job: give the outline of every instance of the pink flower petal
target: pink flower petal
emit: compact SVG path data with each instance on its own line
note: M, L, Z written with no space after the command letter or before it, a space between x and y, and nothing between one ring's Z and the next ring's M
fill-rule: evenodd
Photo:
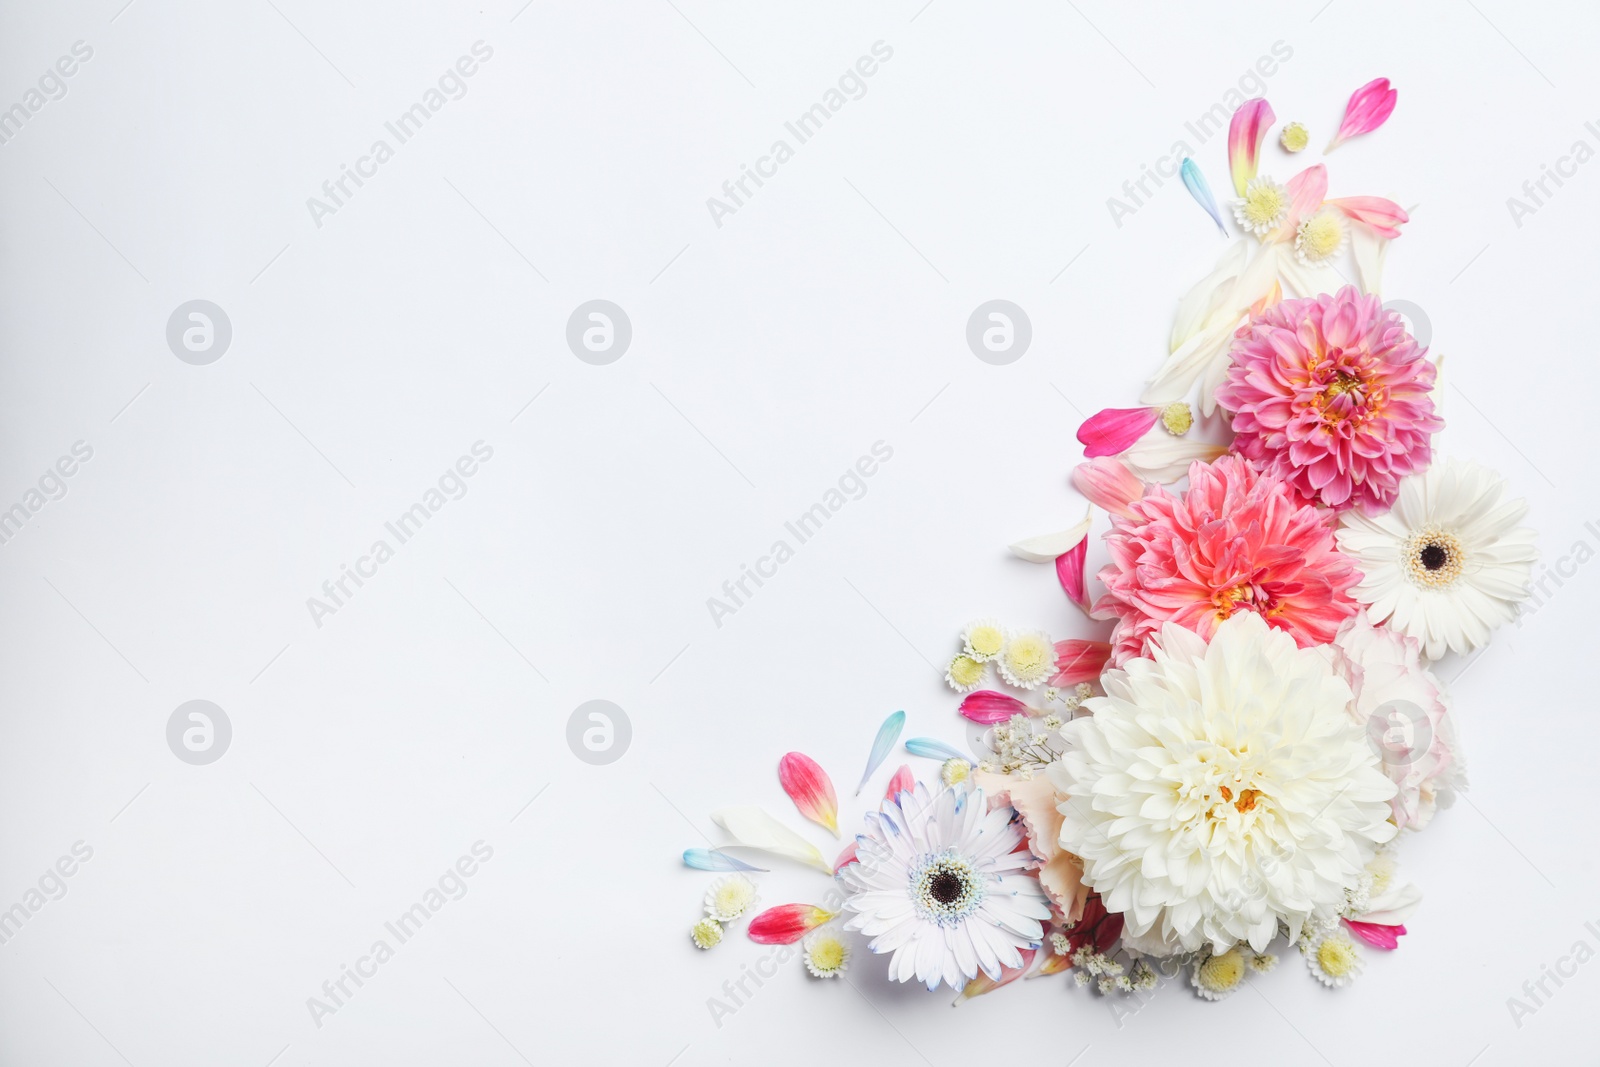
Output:
M1088 542L1086 538L1076 546L1056 559L1056 569L1058 580L1070 599L1087 613L1088 607L1084 571Z
M954 1003L958 1005L967 1000L980 996L1011 983L1027 974L1039 950L1029 948L1019 949L1023 964L1019 967L1011 967L1002 964L999 980L992 979L980 971L977 977L968 982Z
M1077 438L1085 447L1084 453L1087 458L1115 455L1124 451L1153 427L1161 411L1155 406L1126 409L1106 409L1089 418L1078 429Z
M896 801L899 793L914 790L916 783L910 767L906 765L902 765L891 778L886 789L885 800L892 803Z
M811 930L835 918L837 914L815 905L801 904L787 904L768 909L750 921L748 933L751 940L763 944L793 944Z
M1228 152L1231 174L1236 194L1241 197L1245 195L1247 183L1256 176L1259 163L1259 151L1262 142L1276 117L1266 99L1258 98L1247 101L1236 110L1230 123L1228 138Z
M804 817L825 827L838 836L836 795L830 778L817 763L801 753L791 752L781 758L779 765L780 784Z
M1112 652L1110 643L1070 639L1055 643L1057 674L1049 680L1052 686L1074 686L1081 682L1092 682L1097 680L1103 672Z
M1291 204L1284 222L1271 236L1272 240L1280 242L1292 239L1300 224L1316 212L1324 202L1328 186L1326 167L1319 163L1305 169L1285 182L1285 190L1291 195Z
M859 862L857 854L858 846L858 841L851 841L841 852L834 864L833 869L835 874L850 864Z
M1387 238L1400 236L1399 226L1409 221L1409 215L1394 202L1381 197L1361 196L1355 197L1329 199L1324 203L1336 208L1353 220L1369 227L1380 236Z
M1373 947L1385 950L1394 950L1398 945L1398 937L1407 933L1405 925L1389 925L1357 921L1346 919L1345 924L1354 935Z
M984 725L993 725L1008 721L1013 715L1030 713L1031 709L1020 700L998 691L981 690L965 696L958 710L961 715L976 723Z
M1073 470L1072 479L1075 488L1093 504L1112 514L1130 518L1134 516L1130 505L1144 495L1145 484L1117 459L1099 457L1080 464Z
M1325 150L1325 155L1349 138L1375 130L1385 122L1393 112L1397 98L1397 91L1391 88L1388 78L1377 78L1356 90L1349 99L1344 117L1333 139Z

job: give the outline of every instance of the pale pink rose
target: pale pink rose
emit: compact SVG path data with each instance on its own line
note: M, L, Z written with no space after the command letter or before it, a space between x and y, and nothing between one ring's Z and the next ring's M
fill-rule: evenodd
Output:
M1351 716L1365 728L1370 742L1381 757L1383 770L1400 789L1391 802L1393 819L1400 828L1420 829L1430 821L1442 798L1447 806L1455 790L1465 782L1445 687L1421 661L1419 642L1389 628L1373 626L1363 611L1344 625L1329 650L1336 670L1347 680L1355 696L1350 706Z

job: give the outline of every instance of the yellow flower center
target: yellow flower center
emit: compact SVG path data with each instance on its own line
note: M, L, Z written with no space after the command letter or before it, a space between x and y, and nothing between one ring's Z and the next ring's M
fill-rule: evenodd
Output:
M947 786L954 786L968 779L971 768L970 763L963 759L953 758L944 762L941 768L941 781Z
M1039 639L1030 637L1017 639L1006 649L1006 661L1013 673L1022 678L1031 678L1039 676L1054 663L1053 648Z
M983 664L966 655L958 655L952 660L949 670L950 676L959 686L966 687L976 685L981 680L984 670Z
M968 642L974 653L985 658L992 657L1000 652L1004 643L1004 635L998 628L990 626L980 626L972 629L969 635Z
M1242 955L1236 949L1229 952L1211 957L1200 966L1198 975L1200 984L1210 992L1224 992L1236 987L1243 978L1245 967Z
M742 882L730 882L716 888L715 901L718 913L725 916L738 917L749 905L751 896L748 885Z
M1261 226L1273 224L1280 218L1287 206L1284 190L1276 185L1264 184L1252 184L1247 188L1244 199L1244 214L1249 225L1254 226Z
M831 938L825 938L814 944L810 952L810 958L813 965L820 970L829 971L838 969L844 962L844 946L841 941Z
M1280 139L1283 148L1291 153L1300 151L1307 147L1309 140L1308 130L1299 122L1292 122L1283 128Z
M1334 978L1343 978L1351 973L1357 961L1357 956L1353 943L1345 938L1339 937L1324 940L1317 949L1317 961L1323 971Z
M1343 226L1335 212L1323 211L1302 223L1298 232L1298 246L1308 260L1315 261L1326 259L1339 249L1344 235Z
M1189 404L1180 401L1166 406L1161 413L1161 424L1166 431L1176 436L1183 436L1193 425L1193 414Z

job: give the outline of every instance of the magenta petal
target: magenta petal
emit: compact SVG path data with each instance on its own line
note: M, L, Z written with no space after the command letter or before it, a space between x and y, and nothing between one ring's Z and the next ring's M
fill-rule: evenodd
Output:
M1055 562L1058 580L1070 599L1087 613L1088 607L1084 572L1088 540L1086 536L1077 546L1057 558Z
M1126 450L1153 427L1161 411L1154 406L1128 409L1106 409L1092 416L1081 425L1077 433L1078 440L1085 446L1084 453L1087 458L1116 455Z
M801 753L789 752L779 762L780 785L793 801L802 815L838 835L836 793L829 777L815 761Z
M1385 122L1393 112L1397 99L1397 91L1391 88L1388 78L1377 78L1356 90L1349 99L1344 117L1334 137L1325 152L1329 152L1349 138L1375 130Z
M974 722L984 725L992 725L1008 721L1014 715L1028 713L1030 709L1022 701L1001 692L981 690L965 696L958 710L961 715Z
M1394 950L1398 945L1398 938L1407 932L1405 925L1389 925L1356 921L1346 919L1345 924L1354 935L1375 948L1386 950Z

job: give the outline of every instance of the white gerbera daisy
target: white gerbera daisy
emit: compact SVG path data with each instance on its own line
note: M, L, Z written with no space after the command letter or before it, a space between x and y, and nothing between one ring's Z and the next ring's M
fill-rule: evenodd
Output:
M1337 210L1326 208L1301 222L1296 231L1295 246L1296 256L1303 265L1314 266L1327 262L1340 252L1347 241L1348 229L1342 214Z
M820 930L808 936L803 944L803 962L810 974L817 978L833 978L847 970L850 957L850 946L835 932L828 930Z
M1320 981L1331 988L1341 988L1350 984L1363 970L1363 961L1354 941L1339 925L1325 932L1317 934L1302 943L1301 948L1309 970Z
M1402 480L1394 506L1383 514L1367 516L1354 509L1344 513L1337 536L1340 549L1350 557L1365 577L1352 594L1368 607L1369 617L1418 640L1427 659L1438 660L1447 650L1465 654L1486 644L1493 628L1515 618L1518 604L1527 597L1527 584L1537 553L1532 530L1518 525L1527 513L1526 501L1506 499L1506 483L1497 474L1471 461L1450 459Z
M1233 209L1236 220L1243 229L1262 238L1281 225L1288 213L1291 201L1290 195L1284 187L1270 177L1261 174L1246 184L1244 197L1234 203Z
M708 889L704 898L704 905L707 916L721 922L730 922L742 916L757 900L757 889L755 883L744 874L734 873L717 880Z
M1101 894L1108 911L1125 914L1125 936L1168 953L1211 947L1220 954L1242 942L1263 952L1285 923L1292 940L1309 922L1334 920L1377 845L1395 836L1387 801L1395 793L1363 731L1347 714L1352 691L1316 648L1300 649L1291 635L1271 628L1259 614L1241 611L1219 625L1209 644L1193 632L1168 623L1148 659L1134 659L1102 676L1106 696L1085 701L1093 715L1072 720L1060 731L1069 747L1048 772L1063 800L1059 846L1083 859L1085 883Z
M1020 689L1032 690L1049 678L1055 671L1056 655L1051 636L1041 631L1029 631L1010 636L998 659L999 671L1006 682Z
M1021 873L1033 861L1028 850L1015 851L1024 835L1009 806L989 811L982 791L943 790L934 795L921 783L867 816L867 831L858 836L857 862L844 867L837 876L848 895L842 907L853 914L844 927L872 938L869 947L875 953L890 953L889 978L904 982L914 977L932 991L942 982L959 991L980 972L997 981L1004 967L1022 965L1021 948L1039 948L1051 909L1037 879Z

